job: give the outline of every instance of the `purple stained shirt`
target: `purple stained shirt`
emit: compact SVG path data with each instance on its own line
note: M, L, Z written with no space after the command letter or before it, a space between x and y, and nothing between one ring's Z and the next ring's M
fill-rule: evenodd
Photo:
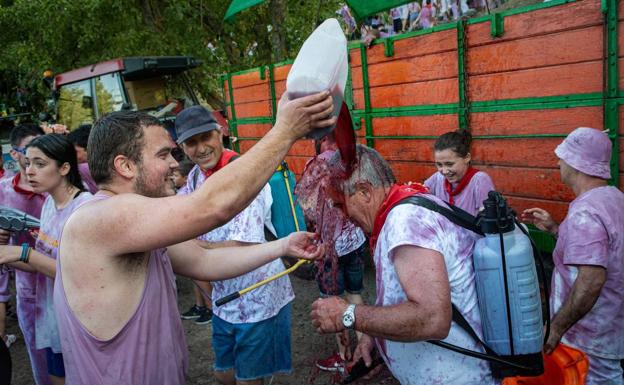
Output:
M99 189L96 184L92 177L87 163L79 163L78 166L78 170L80 174L84 186L85 186L86 190L93 194L97 193Z
M52 196L48 196L43 206L41 214L41 225L35 248L36 250L49 257L56 260L58 255L58 247L61 233L64 225L70 215L83 203L91 199L92 195L87 192L82 192L65 207L57 210ZM56 353L61 353L61 345L53 303L54 280L38 272L37 276L35 325L36 329L36 349L50 348Z
M475 216L483 205L483 201L487 199L489 191L495 190L492 179L484 171L478 171L473 177L467 186L458 195L454 196L454 205ZM425 186L429 188L431 194L446 202L449 202L449 197L444 187L445 182L445 178L440 172L436 172L424 182Z
M285 266L279 258L252 271L235 278L212 282L213 313L220 318L231 323L249 323L262 321L277 315L281 308L286 305L294 299L294 293L288 276L282 277L247 293L239 298L222 306L213 305L215 301L227 295L245 288L283 271ZM264 234L265 223L270 222L270 211L272 200L270 186L267 184L253 201L241 212L226 224L197 238L209 242L237 241L248 243L262 243L266 242ZM197 165L189 174L187 182L187 189L190 194L207 180Z
M562 341L576 347L592 355L609 359L624 359L624 198L624 194L615 187L606 186L592 189L580 195L570 204L568 214L559 227L558 237L553 256L555 267L552 278L551 307L551 315L555 315L570 294L578 273L577 265L586 265L601 266L607 269L607 279L595 304L590 311L564 334Z
M474 270L472 264L472 252L476 236L452 223L443 216L423 207L404 203L395 207L391 210L380 232L374 255L376 271L377 306L390 306L407 302L407 296L399 280L394 263L394 250L401 246L410 245L437 251L443 255L448 275L452 301L477 333L481 335L481 322L477 299ZM456 353L446 349L424 342L401 342L377 339L377 344L389 368L402 385L433 384L494 384L487 362ZM472 350L481 351L478 343L453 321L449 334L444 341ZM423 196L443 205L439 198L424 193Z
M98 339L89 333L75 316L68 304L63 285L60 262L57 258L57 273L54 285L54 297L55 311L62 344L67 384L76 385L141 385L161 384L174 385L182 385L186 383L185 376L188 366L188 353L184 331L177 307L177 292L174 273L165 249L158 249L151 252L142 297L134 314L115 336L107 340ZM92 200L108 198L103 195L95 195Z
M0 205L20 210L36 218L40 218L42 209L46 196L41 194L29 194L16 191L13 186L13 177L0 178ZM36 287L36 274L19 270L15 270L16 280L16 288L17 296L26 299L35 299ZM19 232L12 235L9 242L10 245L20 245L27 242L31 247L35 247L35 239L27 232Z

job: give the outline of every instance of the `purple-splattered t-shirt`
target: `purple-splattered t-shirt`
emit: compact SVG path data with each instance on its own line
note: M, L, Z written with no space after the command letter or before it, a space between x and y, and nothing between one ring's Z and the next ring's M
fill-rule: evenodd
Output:
M483 201L487 199L489 191L495 190L493 182L489 175L479 170L472 178L466 187L458 195L454 196L454 205L473 215L477 214L483 205ZM444 187L445 182L445 178L440 172L436 172L423 183L429 188L431 194L448 203L449 197Z
M591 265L604 267L607 271L607 279L595 304L590 311L567 331L562 338L563 342L580 348L587 353L609 359L624 359L624 194L612 185L592 189L580 195L571 203L566 217L559 227L558 239L553 254L555 266L552 279L551 314L556 314L570 293L578 272L576 265Z
M92 195L87 192L83 192L76 197L65 207L58 210L52 197L48 196L42 209L41 216L41 227L36 244L35 249L45 255L53 259L57 259L60 236L65 223L74 210L87 200L91 199ZM54 280L38 272L37 277L36 314L35 318L36 336L36 345L37 349L51 348L56 353L61 353L61 345L53 303Z
M17 209L37 218L40 218L42 207L46 198L46 195L30 193L25 193L17 192L13 185L14 177L5 177L0 180L0 205L12 208ZM16 281L16 288L17 296L24 299L35 299L36 287L36 274L15 269ZM20 245L27 242L31 247L35 247L35 239L27 232L20 232L18 233L13 233L9 241L9 245Z
M374 255L376 270L377 306L389 306L407 302L407 297L399 280L393 261L394 250L400 246L410 245L438 251L443 255L449 279L452 301L477 333L481 335L480 318L471 256L475 239L473 234L457 226L441 215L422 207L410 204L401 204L391 210L381 230ZM396 378L404 385L435 384L494 384L487 362L473 358L424 342L415 342L409 343L378 339L378 346L388 366ZM444 341L467 349L481 351L476 341L453 321L448 337ZM422 195L440 204L444 204L438 199L430 195Z
M218 299L263 280L284 270L284 265L279 258L248 273L232 279L212 282L213 313L220 318L231 323L249 323L262 321L277 315L281 308L294 299L294 293L288 276L282 277L247 293L239 298L224 305L218 307L213 303ZM270 186L267 184L253 201L241 212L228 223L197 238L209 242L237 241L248 243L265 243L264 227L269 215L272 202ZM189 174L187 185L188 193L192 192L207 179L196 165Z

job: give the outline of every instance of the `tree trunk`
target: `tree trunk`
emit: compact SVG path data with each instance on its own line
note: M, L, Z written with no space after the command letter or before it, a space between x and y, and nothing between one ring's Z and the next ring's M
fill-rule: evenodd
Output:
M280 62L289 56L286 47L286 39L285 39L283 27L287 12L285 0L270 0L269 5L269 11L271 18L272 30L270 34L270 38L272 47L273 58L272 62Z

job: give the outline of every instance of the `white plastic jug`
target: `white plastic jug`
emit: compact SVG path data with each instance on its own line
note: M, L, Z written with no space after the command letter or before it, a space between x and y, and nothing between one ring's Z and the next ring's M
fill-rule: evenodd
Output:
M347 41L337 19L331 18L323 22L306 40L300 50L292 66L287 78L287 91L290 98L294 99L327 90L332 94L334 106L334 115L338 116L343 101L348 73L347 46ZM318 139L330 132L335 126L321 130L317 130L308 135L312 138Z

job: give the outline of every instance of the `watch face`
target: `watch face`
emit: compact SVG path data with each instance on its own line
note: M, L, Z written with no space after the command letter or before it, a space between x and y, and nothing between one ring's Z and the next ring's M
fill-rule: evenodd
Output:
M353 325L354 321L354 319L353 314L349 313L343 315L343 323L345 327L350 327Z

